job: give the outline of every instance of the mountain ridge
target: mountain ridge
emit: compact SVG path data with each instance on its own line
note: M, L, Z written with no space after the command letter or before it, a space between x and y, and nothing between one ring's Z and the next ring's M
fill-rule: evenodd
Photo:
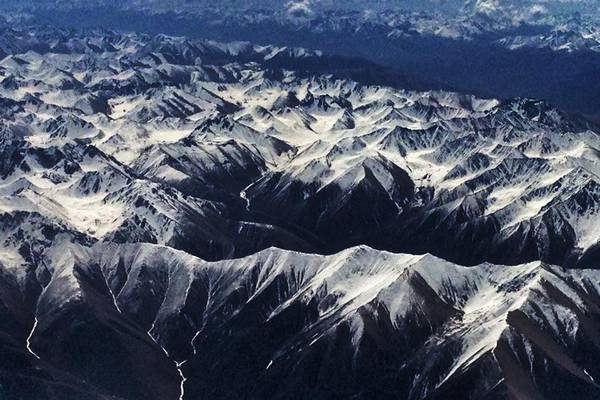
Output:
M527 393L556 399L561 390L547 381L543 372L527 367L527 353L532 363L540 357L563 379L570 379L582 398L592 398L599 389L592 379L598 372L591 359L577 350L593 332L598 292L596 270L570 271L536 262L516 267L501 267L488 264L475 267L459 267L430 255L416 256L380 252L362 245L328 257L270 248L240 259L206 263L186 253L161 246L145 244L96 244L90 250L59 247L45 255L55 268L37 303L40 311L27 338L28 363L49 362L96 385L97 392L130 398L161 398L163 392L149 394L130 386L106 386L99 376L86 375L110 360L97 355L102 348L93 348L95 341L85 342L85 335L103 333L106 340L115 341L114 334L145 340L166 370L156 383L170 389L170 397L185 398L206 395L224 399L246 391L252 398L313 395L326 398L332 389L349 395L355 390L381 399L392 396L364 379L379 380L374 373L385 372L374 364L382 352L394 352L399 359L393 362L406 377L388 387L411 398L442 398L449 395L476 395L486 391L504 399L504 393ZM314 356L329 347L321 357L323 366L333 363L352 379L330 371L309 391L294 385L309 377ZM95 355L86 366L62 353L60 341L79 346ZM583 325L560 326L559 303ZM500 383L477 373L478 365L498 369ZM81 325L79 338L60 315L72 315ZM111 367L107 379L116 374L132 374L133 370ZM356 379L370 389L366 392L352 383L342 389L346 380ZM231 371L237 379L222 381L220 368ZM395 351L377 337L383 334L399 346ZM519 369L528 377L525 381L510 374ZM577 346L561 343L563 337L573 337ZM134 331L119 334L125 321ZM431 351L438 353L432 364L425 361ZM366 365L376 369L360 379ZM285 371L295 363L295 379ZM138 357L134 346L124 357ZM518 342L531 349L522 354ZM335 390L324 383L333 378ZM213 362L222 367L207 368ZM282 388L274 382L287 382ZM422 335L432 335L428 341Z

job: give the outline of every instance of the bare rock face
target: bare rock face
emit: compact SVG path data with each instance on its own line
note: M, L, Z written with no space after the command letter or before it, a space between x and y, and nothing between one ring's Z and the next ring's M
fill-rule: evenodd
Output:
M52 398L50 393L86 390L93 397L114 396L118 398L230 398L243 395L249 398L395 398L433 399L450 398L559 398L576 393L579 399L593 399L600 393L594 378L600 373L595 362L598 355L597 333L600 322L600 277L595 270L568 270L538 262L510 267L488 264L464 268L429 255L419 256L387 253L364 247L352 248L328 257L269 248L246 258L211 263L165 247L145 244L97 244L90 248L68 245L47 253L44 264L55 266L44 279L31 275L22 283L8 273L3 274L3 293L17 294L37 284L43 289L29 304L4 302L3 319L12 323L3 332L2 348L9 352L20 369L8 373L8 397L26 394L20 382L30 382L27 390L37 390L39 398Z

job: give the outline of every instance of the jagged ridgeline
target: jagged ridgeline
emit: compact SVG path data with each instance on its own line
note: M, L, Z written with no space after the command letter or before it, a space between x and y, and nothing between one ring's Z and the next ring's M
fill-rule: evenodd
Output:
M544 98L566 110L582 113L600 121L600 80L600 10L597 0L247 0L133 0L127 1L105 0L5 0L0 3L0 9L11 20L11 11L19 10L19 17L31 23L50 24L71 28L102 27L205 38L227 42L241 40L257 43L320 49L328 53L363 58L379 63L412 78L395 87L410 88L405 83L420 84L428 89L458 90L462 92L502 98L521 97ZM321 70L326 73L349 64L338 60Z
M261 399L351 398L378 399L494 399L525 398L529 399L598 398L600 390L593 378L599 376L597 339L600 301L600 272L593 270L568 270L538 262L511 267L488 264L465 268L429 255L421 256L385 253L362 246L330 256L311 255L272 248L241 259L209 263L172 248L147 244L96 244L90 248L61 244L46 252L44 266L30 271L6 270L1 279L3 299L11 298L0 311L3 324L0 346L3 355L0 379L3 398L119 399L236 398Z
M389 250L421 254L429 252L464 265L488 261L511 264L540 260L570 267L596 266L598 257L598 127L537 100L495 101L447 92L413 92L366 84L329 75L298 74L291 69L301 65L329 64L327 56L299 49L252 46L248 44L221 44L168 37L94 32L82 36L58 30L4 30L4 59L0 62L1 148L2 209L10 227L33 222L80 241L147 242L168 245L210 260L246 255L269 246L329 254L362 243ZM30 258L37 248L15 250L23 235L41 236L39 232L20 233L16 242L6 228L6 249L15 259Z
M9 28L0 32L0 369L0 399L307 399L533 399L598 399L600 302L598 266L599 127L540 101L521 99L500 101L446 92L420 92L373 84L402 78L358 60L344 60L301 49L97 31L77 33L45 28Z

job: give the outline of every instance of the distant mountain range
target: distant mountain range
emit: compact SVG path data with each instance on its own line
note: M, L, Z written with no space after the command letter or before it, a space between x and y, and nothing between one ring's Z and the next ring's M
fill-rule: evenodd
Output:
M116 10L153 15L173 14L179 17L192 16L211 22L212 26L273 24L278 25L288 25L297 29L304 27L316 28L322 33L341 31L350 29L364 31L379 30L391 37L399 35L420 35L456 39L486 39L513 49L521 46L530 47L545 47L557 50L599 49L597 19L600 15L600 7L595 0L540 1L536 0L476 0L372 1L352 1L336 2L323 0L273 1L227 1L219 2L200 0L163 1L143 0L124 2L107 0L62 2L50 0L13 2L9 1L0 6L8 10L18 10L36 15L50 11L68 12L74 10Z
M486 13L531 10L538 13L597 12L599 8L597 3L593 0L418 0L348 0L341 2L330 0L249 0L242 3L235 0L227 0L217 3L207 0L172 0L168 1L152 0L135 0L125 3L115 0L73 0L67 3L56 0L26 0L18 2L13 0L6 0L5 5L12 7L21 7L25 9L42 6L68 8L106 6L164 11L197 10L212 8L219 8L232 10L255 9L272 10L276 11L302 8L320 12L335 10L340 11L361 11L370 10L376 12L388 10L396 10L413 12L426 11L441 11L455 13Z
M546 100L563 109L585 115L592 119L600 119L600 85L597 78L600 73L600 11L597 1L527 1L523 0L435 1L256 1L243 2L235 1L142 1L128 2L99 0L90 2L38 1L3 2L0 6L14 19L16 9L21 11L17 18L37 24L50 24L68 28L85 28L104 27L211 39L228 42L241 40L270 45L310 48L345 57L362 58L394 70L398 74L427 85L425 89L455 91L493 98L531 97Z

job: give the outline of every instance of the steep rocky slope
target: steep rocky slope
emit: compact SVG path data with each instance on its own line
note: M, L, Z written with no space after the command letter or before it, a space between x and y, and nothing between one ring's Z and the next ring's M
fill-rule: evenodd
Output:
M246 258L210 263L169 248L145 244L98 244L89 249L64 244L44 254L43 261L26 276L15 276L15 270L3 265L2 279L2 315L4 322L0 345L9 358L3 360L3 394L11 399L34 394L36 398L90 398L162 399L167 398L319 398L436 399L459 398L488 399L558 399L571 396L594 400L600 393L597 383L599 347L597 334L600 321L600 277L596 270L567 270L539 262L509 267L487 264L463 268L429 255L417 256L381 252L365 247L352 248L329 257L268 249Z

